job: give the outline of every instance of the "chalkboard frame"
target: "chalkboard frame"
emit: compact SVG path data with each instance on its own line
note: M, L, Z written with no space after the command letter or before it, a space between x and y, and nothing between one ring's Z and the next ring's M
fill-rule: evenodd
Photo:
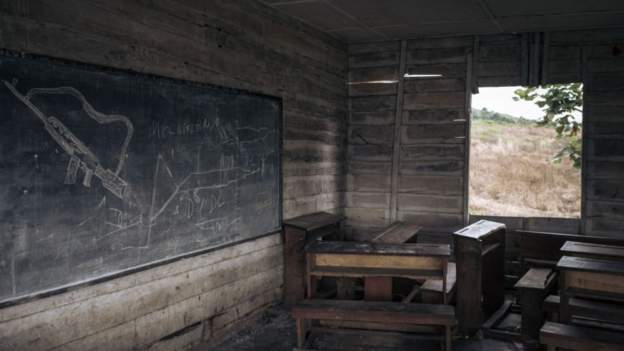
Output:
M256 235L253 237L188 252L182 254L108 273L100 276L39 291L13 297L0 301L0 310L6 308L61 294L82 288L96 285L119 278L176 262L182 260L217 251L277 234L282 232L281 224L283 220L283 171L284 125L283 102L282 97L266 94L255 90L223 86L204 82L176 78L150 73L141 72L131 69L113 67L38 54L29 53L0 48L0 58L22 58L94 72L102 73L123 74L131 77L135 76L145 80L158 80L173 84L187 85L192 87L203 88L230 93L240 93L272 100L278 104L277 137L277 181L278 201L277 207L279 227L274 230Z

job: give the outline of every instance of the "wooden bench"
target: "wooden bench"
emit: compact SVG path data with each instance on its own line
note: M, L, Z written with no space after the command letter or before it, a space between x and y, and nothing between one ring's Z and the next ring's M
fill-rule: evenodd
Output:
M548 345L549 349L562 348L581 351L593 350L600 351L622 351L624 343L624 334L616 332L601 330L603 329L576 326L551 322L546 322L540 331L540 341L544 344Z
M610 261L579 257L563 256L556 265L560 273L560 320L563 322L570 322L573 316L587 317L573 309L570 302L571 298L584 299L590 299L594 302L602 301L606 303L613 303L613 309L624 302L624 262ZM624 318L616 318L616 320L604 320L607 322L614 322L618 324L624 324ZM600 312L591 316L593 318L601 318Z
M316 291L316 280L321 277L346 277L365 278L374 277L405 278L419 281L431 278L436 278L446 281L446 270L450 252L450 245L436 244L391 244L366 242L316 241L308 244L305 249L307 264L308 286L308 298L314 298ZM292 312L302 320L341 321L367 324L363 328L377 324L394 326L417 325L437 327L441 325L448 326L445 330L446 345L450 345L450 326L454 324L454 308L450 306L430 307L435 305L405 304L400 302L382 301L346 301L348 308L341 308L339 317L325 318L334 315L337 307L334 303L345 302L345 300L324 300L320 302L316 298L314 303L305 301ZM322 314L324 318L303 317L301 306L310 306L305 304L313 304L315 313ZM300 328L304 327L301 320L298 327L301 344L304 337ZM386 306L381 311L375 306ZM352 310L361 311L353 314ZM447 300L446 293L442 299ZM306 309L307 313L313 313ZM440 311L440 317L436 311ZM393 328L382 328L386 330ZM450 317L453 322L449 322Z
M410 324L439 326L444 327L445 333L444 342L446 351L452 350L452 343L451 336L452 328L456 323L454 307L446 305L422 304L406 304L394 302L361 301L341 300L318 300L313 299L300 301L292 310L293 316L296 320L297 330L297 344L300 349L305 347L307 334L306 321L320 321L324 320L362 322L371 322L387 324Z
M554 272L550 269L546 268L532 268L514 285L518 292L518 300L521 307L521 339L525 342L529 342L538 341L540 329L544 321L545 313L543 309L543 303L547 293L556 281Z

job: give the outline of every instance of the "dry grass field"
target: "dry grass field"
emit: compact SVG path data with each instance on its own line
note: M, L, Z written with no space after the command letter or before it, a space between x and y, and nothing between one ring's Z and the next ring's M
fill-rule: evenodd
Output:
M518 124L476 119L472 123L470 174L470 213L486 215L547 217L580 217L581 183L580 170L573 167L570 161L565 160L558 164L552 163L552 157L565 145L565 140L557 139L554 129L549 127L539 127L532 124Z

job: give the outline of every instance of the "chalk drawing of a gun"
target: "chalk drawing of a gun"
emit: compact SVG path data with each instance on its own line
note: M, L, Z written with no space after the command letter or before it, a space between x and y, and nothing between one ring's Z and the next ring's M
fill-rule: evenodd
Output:
M3 81L7 88L41 120L46 130L57 143L70 157L64 181L68 184L76 184L79 169L84 172L83 185L90 188L93 175L101 180L103 186L114 195L121 199L126 199L129 191L128 183L119 176L127 155L127 148L133 133L133 125L127 117L120 115L106 115L97 111L87 102L85 97L76 88L68 87L37 89L32 89L24 96L10 82ZM127 132L121 152L117 169L115 172L103 167L95 154L55 116L47 116L36 106L32 103L31 97L37 94L67 94L75 97L80 100L86 113L100 124L118 121L126 124Z

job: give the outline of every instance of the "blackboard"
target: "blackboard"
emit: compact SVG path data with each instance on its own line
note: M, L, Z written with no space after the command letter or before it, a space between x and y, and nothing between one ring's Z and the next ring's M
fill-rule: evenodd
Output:
M20 57L3 53L0 57L0 301L5 302L106 277L160 262L261 236L279 229L281 212L280 189L281 103L279 99L243 91L59 61L40 57Z

